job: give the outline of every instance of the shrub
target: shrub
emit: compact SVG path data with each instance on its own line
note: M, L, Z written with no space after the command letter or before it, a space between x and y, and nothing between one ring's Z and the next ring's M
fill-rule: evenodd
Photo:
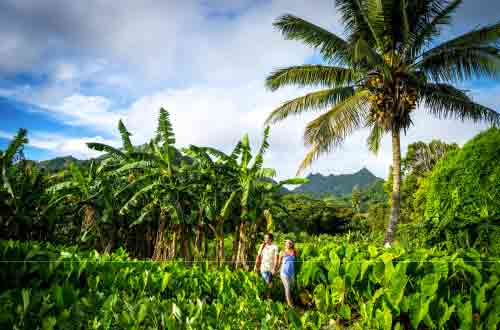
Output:
M461 149L445 156L436 166L429 177L425 181L422 187L425 193L424 221L430 243L446 242L449 248L462 247L477 247L480 251L500 255L500 129L493 128L480 134L470 141Z

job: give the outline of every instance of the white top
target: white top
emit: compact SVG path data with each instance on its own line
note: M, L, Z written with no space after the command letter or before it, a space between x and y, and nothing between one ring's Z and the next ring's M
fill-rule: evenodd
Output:
M278 255L278 246L273 243L269 244L271 245L265 245L261 253L262 257L261 265L260 270L262 272L271 272L273 268L275 259Z

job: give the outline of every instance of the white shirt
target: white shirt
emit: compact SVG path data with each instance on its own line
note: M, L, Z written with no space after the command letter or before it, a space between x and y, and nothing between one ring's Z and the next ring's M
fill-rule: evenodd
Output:
M265 245L263 249L261 254L262 258L260 270L262 272L271 272L273 268L275 260L275 259L278 255L278 246L272 243L269 245Z

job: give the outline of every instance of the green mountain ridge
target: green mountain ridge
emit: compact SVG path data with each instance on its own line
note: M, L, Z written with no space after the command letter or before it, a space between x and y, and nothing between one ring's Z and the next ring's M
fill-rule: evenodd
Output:
M280 189L280 194L309 194L318 197L326 195L345 196L351 194L352 190L355 186L363 190L380 190L384 180L377 177L366 168L362 169L352 174L328 175L323 175L319 173L307 175L309 182L301 185L291 191L284 187ZM79 166L86 166L92 161L100 161L106 158L108 154L104 154L96 158L86 159L81 160L71 156L57 157L52 159L35 162L39 167L50 172L56 172L69 167L72 163ZM180 153L176 148L176 157L184 158ZM145 147L145 145L135 147L139 150ZM276 183L272 178L270 181Z
M362 189L374 184L376 182L382 183L384 180L375 176L374 174L364 167L360 170L352 174L328 175L323 175L319 173L307 175L309 182L298 187L291 191L291 193L307 193L315 195L325 195L330 194L338 196L350 195L354 187Z

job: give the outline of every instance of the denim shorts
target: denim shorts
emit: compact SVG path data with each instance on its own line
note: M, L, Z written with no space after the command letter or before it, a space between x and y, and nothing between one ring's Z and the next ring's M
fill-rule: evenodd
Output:
M261 275L267 284L271 283L272 279L272 273L269 271L265 271L261 272Z

